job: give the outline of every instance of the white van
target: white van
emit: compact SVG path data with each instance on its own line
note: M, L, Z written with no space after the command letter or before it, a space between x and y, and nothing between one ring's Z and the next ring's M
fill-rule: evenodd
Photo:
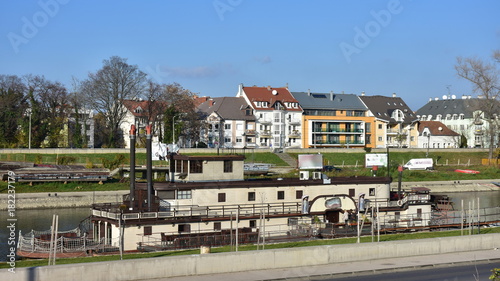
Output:
M423 158L419 159L412 159L406 163L403 167L404 169L413 170L432 170L433 168L433 159L431 158Z

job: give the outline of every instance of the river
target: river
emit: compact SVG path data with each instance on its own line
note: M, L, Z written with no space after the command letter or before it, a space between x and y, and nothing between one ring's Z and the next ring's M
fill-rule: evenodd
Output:
M16 218L18 219L16 223L16 238L20 232L26 233L32 230L49 230L52 223L52 218L55 213L59 216L59 230L62 231L76 228L80 222L91 214L90 208L62 208L58 209L47 209L25 210L20 210L16 211ZM492 207L500 207L500 191L486 191L484 192L468 192L446 193L435 193L438 194L445 194L449 196L454 204L456 209L460 209L461 201L464 200L464 207L468 208L470 202L476 202L479 197L481 208ZM0 261L7 261L8 249L8 239L10 232L7 227L10 223L7 211L1 211L0 216L3 226L0 230Z

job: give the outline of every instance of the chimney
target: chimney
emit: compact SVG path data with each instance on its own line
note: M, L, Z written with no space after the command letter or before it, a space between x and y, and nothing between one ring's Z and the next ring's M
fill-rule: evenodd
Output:
M311 96L310 90L309 88L307 92L308 96Z
M271 86L267 86L267 88L270 92L271 89Z
M365 96L365 92L363 90L361 93L361 96Z
M394 93L393 92L392 97L397 97L396 93Z
M147 168L147 201L148 211L151 212L152 210L153 191L152 170L152 133L151 131L152 129L150 124L146 126L146 156L147 160L146 164Z
M330 100L333 101L333 96L334 94L332 90L330 93Z
M130 134L129 132L130 142L130 173L129 177L130 181L130 196L129 194L130 202L129 209L133 209L135 201L135 155L136 133L136 129L135 125L131 125Z
M215 100L211 99L209 101L209 107L212 107L214 103L214 101Z

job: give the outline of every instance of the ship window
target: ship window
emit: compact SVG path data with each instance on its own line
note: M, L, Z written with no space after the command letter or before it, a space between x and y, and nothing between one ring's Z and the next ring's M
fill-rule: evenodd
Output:
M419 208L417 210L417 218L421 218L422 216L422 210L423 209Z
M221 222L214 222L214 230L221 230Z
M280 200L284 200L285 198L285 192L283 191L278 191L277 194L277 199Z
M173 190L169 190L165 191L158 191L158 197L160 197L162 199L175 199L175 191Z
M226 202L226 193L218 193L218 202Z
M355 197L355 189L349 189L348 193L349 191L349 196L351 197Z
M203 173L203 161L201 160L191 160L190 163L190 173Z
M375 196L375 188L369 188L369 196Z
M252 228L256 228L256 220L250 220L249 223L249 227Z
M254 201L256 200L255 193L256 192L248 192L248 201Z
M298 218L289 218L288 221L288 226L291 226L298 225Z
M297 190L296 193L296 199L302 199L303 195L303 190Z
M192 191L190 190L179 190L177 193L177 199L191 199L192 197Z
M152 235L152 226L145 226L144 225L143 230L144 235Z
M233 161L229 160L224 160L224 173L232 173L233 171Z
M179 224L178 227L178 232L190 232L190 224Z

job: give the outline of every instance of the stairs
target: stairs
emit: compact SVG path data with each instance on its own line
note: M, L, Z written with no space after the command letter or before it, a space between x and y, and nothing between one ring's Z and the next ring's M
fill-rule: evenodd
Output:
M287 153L273 153L276 155L285 162L292 168L294 168L298 167L298 165L297 160L296 160Z

